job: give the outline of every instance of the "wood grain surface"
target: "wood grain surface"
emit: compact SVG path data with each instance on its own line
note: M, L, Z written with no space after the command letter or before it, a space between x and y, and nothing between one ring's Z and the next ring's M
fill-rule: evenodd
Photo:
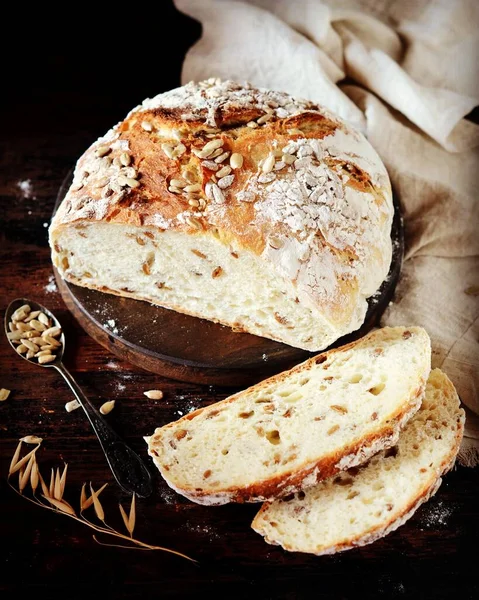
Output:
M266 544L250 527L257 505L198 506L173 493L154 470L154 495L137 503L136 535L143 541L176 549L198 559L197 565L157 551L138 551L102 546L92 539L92 530L66 517L37 507L16 495L7 485L8 468L19 437L33 433L45 439L37 458L46 477L52 467L69 463L65 498L77 507L82 483L109 484L101 496L107 519L121 528L118 501L127 506L129 500L114 483L98 443L84 415L78 410L68 414L63 407L73 397L58 373L19 360L4 337L0 340L0 387L13 390L7 401L0 403L0 597L4 600L41 597L73 599L100 598L196 598L207 593L209 598L296 599L428 598L461 600L478 597L477 544L479 529L479 470L459 467L447 475L437 495L401 528L372 545L327 558L293 553ZM22 295L37 300L56 313L63 324L67 338L65 362L96 407L111 398L117 401L107 420L150 465L142 436L188 411L222 399L237 389L178 382L144 370L117 357L92 339L77 323L56 289L47 243L47 228L58 188L75 160L88 145L144 98L178 85L183 54L198 34L199 26L178 13L167 3L158 18L140 11L107 22L77 19L81 27L77 33L69 25L58 29L42 13L18 8L17 23L22 16L22 36L4 50L3 80L8 84L1 93L0 131L0 317L11 300ZM174 48L157 32L164 27L182 31ZM163 389L164 397L160 402L146 398L144 390ZM13 49L21 44L25 58L20 60ZM104 536L98 541L112 543Z
M99 343L118 357L151 372L182 381L229 386L248 386L290 368L315 354L254 335L234 332L231 328L147 303L77 286L63 280L55 268L55 279L64 302L83 328ZM393 247L392 259L388 275L376 294L368 300L368 310L362 326L356 331L336 341L330 348L350 342L363 336L375 326L392 298L400 273L404 251L403 222L398 201L394 199L395 213L392 225L391 236ZM59 189L54 213L71 185L73 172L69 172Z

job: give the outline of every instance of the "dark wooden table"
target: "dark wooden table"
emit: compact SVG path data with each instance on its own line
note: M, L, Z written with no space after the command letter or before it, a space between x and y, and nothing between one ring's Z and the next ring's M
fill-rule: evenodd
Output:
M142 541L174 548L199 560L196 565L162 552L109 548L96 543L89 528L68 518L37 507L16 495L7 485L6 475L18 439L30 433L45 438L38 455L43 474L48 475L50 467L69 463L69 471L65 497L76 506L82 482L110 483L101 497L108 518L119 526L117 502L129 503L113 480L98 444L81 410L68 414L63 407L73 397L57 372L40 368L18 359L3 336L0 342L0 387L12 389L11 397L0 405L0 534L1 538L0 598L30 599L45 591L47 598L136 598L193 597L205 591L213 597L240 598L474 598L479 592L477 553L479 483L478 470L459 467L448 475L437 495L403 527L371 546L324 558L288 553L267 544L248 526L258 507L234 505L212 508L197 506L171 492L155 472L154 495L138 502L136 534ZM105 23L76 32L44 24L37 30L34 13L23 26L20 44L28 46L25 59L11 59L6 49L3 76L8 85L3 91L0 118L0 262L1 276L0 307L2 314L10 300L20 296L34 298L55 312L63 323L68 339L65 362L96 406L108 399L116 399L116 407L108 418L121 435L149 462L142 436L191 409L225 398L232 390L176 382L156 376L119 360L88 337L69 314L53 284L46 231L59 187L68 170L84 149L140 100L178 85L183 54L199 33L199 27L166 5L162 14L151 19L144 14L108 22L112 33L106 42L100 39ZM180 32L175 49L160 33L164 26ZM152 388L164 390L164 400L151 401L142 394ZM18 184L30 180L30 193Z

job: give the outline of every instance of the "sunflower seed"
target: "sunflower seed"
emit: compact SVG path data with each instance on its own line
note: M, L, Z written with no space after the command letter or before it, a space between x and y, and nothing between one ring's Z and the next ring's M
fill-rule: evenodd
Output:
M133 178L129 177L126 177L124 178L127 186L131 188L136 188L140 186L140 182Z
M55 339L52 337L48 335L43 335L44 338L48 345L49 345L55 348L61 347L61 343L60 343ZM43 348L46 349L46 348L47 347Z
M61 334L61 327L57 326L54 326L50 328L43 331L42 335L45 339L46 336L56 337Z
M170 182L170 186L173 186L177 188L184 188L187 184L186 182L180 179L171 179Z
M148 397L149 399L160 400L162 399L164 395L162 391L160 390L150 390L144 392L144 395Z
M256 122L259 124L263 124L267 122L271 119L272 119L274 115L270 113L266 113L258 119L257 120Z
M168 158L173 159L175 156L174 151L174 147L170 144L163 143L161 146L162 149Z
M19 354L23 354L27 352L28 348L23 344L19 344L21 345L17 346L16 350Z
M35 353L39 351L39 347L35 344L29 340L23 339L25 340L22 340L23 345L25 346L30 350Z
M230 158L230 166L234 169L240 169L243 165L243 160L244 162L243 156L239 153L233 153Z
M10 321L8 324L8 325L10 332L16 331L17 329L17 323Z
M170 191L172 193L178 194L182 192L182 189L175 186L170 186L168 187L168 191Z
M26 319L25 318L24 322L27 323L31 320L38 317L41 311L37 310L39 311L34 311L30 312Z
M263 172L264 173L268 173L272 171L274 167L275 162L275 158L273 154L270 154L264 161L261 168Z
M19 321L21 322L17 322L16 327L17 331L21 331L23 332L32 330L31 326L29 324Z
M190 198L188 201L188 204L193 207L197 207L201 205L200 204L199 200L194 198Z
M224 203L225 199L224 195L220 188L219 188L217 184L212 184L211 191L212 189L213 198L216 203L220 204Z
M1 388L0 391L0 401L4 401L7 400L10 394L10 390L3 388Z
M120 155L120 161L122 165L126 167L130 165L131 160L131 156L126 152L122 152Z
M216 163L216 162L210 160L206 160L202 162L202 166L208 169L213 171L217 171L219 167Z
M144 120L141 124L141 127L146 131L151 132L152 130L152 126L149 122L145 121Z
M41 356L46 356L51 355L51 351L49 350L41 350L35 354L36 359L37 358Z
M210 182L207 182L205 186L205 193L208 199L213 200L214 198L212 187L214 184Z
M252 128L257 128L258 126L258 125L255 121L251 121L247 123L247 127Z
M38 363L40 364L44 364L49 363L55 360L56 356L51 354L47 355L42 355L38 357Z
M36 319L32 319L29 323L32 328L37 331L42 332L46 330L47 328L45 325L38 320Z
M212 152L218 149L224 145L223 139L219 138L210 141L203 147L201 152L202 152L204 158L208 157Z
M108 154L111 150L111 149L109 146L105 145L98 147L96 151L96 156L98 157L102 157Z
M100 413L104 415L106 415L110 413L113 409L115 405L115 400L111 400L104 403L100 408Z
M26 353L26 358L29 359L33 358L35 353L31 350L28 350L27 355Z
M228 188L233 182L235 177L234 175L228 175L218 180L218 184L219 188L224 189Z
M224 153L223 148L221 147L216 150L211 154L209 155L208 159L211 160L212 160L220 156Z
M183 191L188 193L189 192L200 192L202 189L201 185L197 183L196 184L192 184L188 185L183 188Z
M77 409L81 406L79 402L75 399L71 401L70 401L65 404L65 408L67 412L72 412L72 411Z
M38 316L38 321L39 321L48 327L50 326L50 319L45 314L41 312Z
M109 182L109 178L107 177L103 177L101 178L95 182L95 187L98 188L102 188L106 186Z
M274 170L276 171L281 170L286 166L285 162L281 161L277 161L274 166Z
M230 174L232 169L231 168L229 165L227 165L223 167L216 173L216 177L219 179L225 176Z
M230 152L228 151L226 151L222 153L215 158L215 162L219 164L223 162L227 159L230 154Z

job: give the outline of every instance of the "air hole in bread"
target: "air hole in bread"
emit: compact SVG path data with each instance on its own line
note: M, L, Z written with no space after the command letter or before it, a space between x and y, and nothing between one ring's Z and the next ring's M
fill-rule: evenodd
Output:
M209 469L207 470L203 473L203 477L206 479L210 477L212 473L213 472Z
M384 456L386 458L390 457L395 458L398 454L398 450L397 446L393 446L385 451Z
M223 455L227 455L229 452L229 450L228 449L224 449L221 451Z
M280 444L281 440L280 438L280 434L278 430L273 430L266 433L266 437L269 442L274 445L276 445Z
M314 361L316 365L317 364L321 364L323 363L327 360L327 356L323 355L319 355L321 356L316 357Z
M348 493L347 498L349 500L354 498L358 496L359 496L359 492L354 490L353 490Z
M301 490L297 494L297 499L302 500L305 498L305 492Z
M254 411L253 410L248 412L243 412L239 413L238 417L245 419L249 418L254 415Z
M373 488L371 488L375 491L379 491L383 489L384 487L384 486L381 482L377 482L373 484Z
M376 396L377 396L384 390L385 386L385 384L384 383L380 383L368 389L368 392Z
M61 261L63 269L65 270L69 269L69 262L67 257L63 257L62 261Z
M308 377L304 378L303 378L299 381L299 385L303 386L307 384L308 382L309 384L310 378Z
M363 379L363 375L361 374L355 374L349 379L349 383L356 384L354 383L358 383Z
M340 486L348 486L352 484L353 484L353 479L350 477L343 477L339 476L334 479L334 483Z

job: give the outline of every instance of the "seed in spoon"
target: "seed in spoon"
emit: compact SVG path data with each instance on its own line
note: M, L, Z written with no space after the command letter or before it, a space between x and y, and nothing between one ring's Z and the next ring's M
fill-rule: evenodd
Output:
M37 331L42 332L48 329L47 328L47 327L37 319L34 319L29 322L29 323L31 327Z
M55 360L56 357L57 356L49 354L51 355L42 355L38 357L38 363L40 364L44 364L49 363Z

